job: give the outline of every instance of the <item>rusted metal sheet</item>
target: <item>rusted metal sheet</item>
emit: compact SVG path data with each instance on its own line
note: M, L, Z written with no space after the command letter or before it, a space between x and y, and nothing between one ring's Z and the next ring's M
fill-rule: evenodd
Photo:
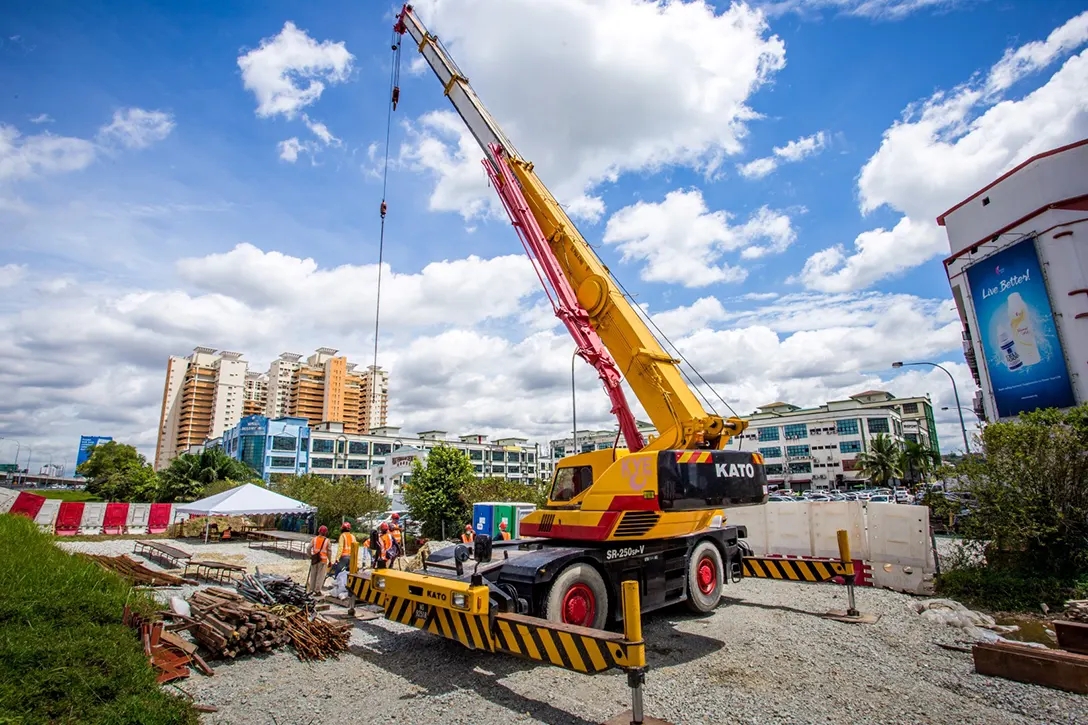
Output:
M1068 621L1054 621L1058 644L1061 649L1076 653L1088 655L1088 624L1084 623Z
M1088 694L1088 656L1070 652L1030 647L1018 644L997 643L973 645L972 652L977 673L1084 694Z

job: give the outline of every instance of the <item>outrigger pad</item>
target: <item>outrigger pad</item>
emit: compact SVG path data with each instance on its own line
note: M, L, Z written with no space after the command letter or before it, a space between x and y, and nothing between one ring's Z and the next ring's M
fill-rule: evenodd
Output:
M601 724L604 725L631 725L633 721L633 714L631 709ZM642 725L675 725L669 721L643 715Z
M831 610L822 616L826 618L846 623L871 624L876 623L879 619L879 615L869 613L861 612L856 616L849 616L845 610Z

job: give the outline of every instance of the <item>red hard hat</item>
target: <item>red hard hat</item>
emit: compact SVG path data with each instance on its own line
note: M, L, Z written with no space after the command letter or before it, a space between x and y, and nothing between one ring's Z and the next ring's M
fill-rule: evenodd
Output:
M346 531L350 531L352 525L348 522L344 522L343 524L342 522L342 530Z
M400 518L399 514L394 512L391 517L393 519L392 520L396 521Z
M389 525L384 522L380 524L380 529L383 531L388 531L389 527L387 526Z
M320 534L327 534L328 530L326 526L323 525L319 527L318 532Z
M470 525L466 525L465 528L466 531L472 531L472 526Z
M506 522L504 521L500 523L499 528L502 529L506 529Z

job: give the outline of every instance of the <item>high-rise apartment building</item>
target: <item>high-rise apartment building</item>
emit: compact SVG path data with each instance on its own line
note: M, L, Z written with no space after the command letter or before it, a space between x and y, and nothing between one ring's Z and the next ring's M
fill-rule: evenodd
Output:
M237 424L243 414L247 364L240 353L197 347L189 357L171 356L168 361L154 467L161 470L181 451L202 443L207 439L221 436L223 432Z
M284 358L286 354L276 361L282 365L276 375L276 392L290 380L284 415L306 419L311 427L326 422L343 423L345 433L360 434L385 425L388 411L388 373L372 366L363 371L356 370L357 364L349 362L333 348L320 348L303 363ZM269 398L272 397L273 374L270 370Z
M284 352L275 360L271 364L269 368L265 410L264 415L269 418L274 419L286 416L290 398L291 390L298 372L303 363L299 362L303 356L294 353Z
M243 416L264 414L267 403L267 394L269 375L253 372L247 372L245 376L245 384L243 398Z

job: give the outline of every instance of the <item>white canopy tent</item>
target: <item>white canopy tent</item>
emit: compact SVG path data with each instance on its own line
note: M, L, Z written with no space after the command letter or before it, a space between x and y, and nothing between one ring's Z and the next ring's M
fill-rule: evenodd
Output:
M216 516L238 516L249 515L310 513L316 511L316 507L304 503L253 484L245 484L235 488L186 504L175 507L175 512L193 515ZM206 524L205 541L208 537L208 528Z

